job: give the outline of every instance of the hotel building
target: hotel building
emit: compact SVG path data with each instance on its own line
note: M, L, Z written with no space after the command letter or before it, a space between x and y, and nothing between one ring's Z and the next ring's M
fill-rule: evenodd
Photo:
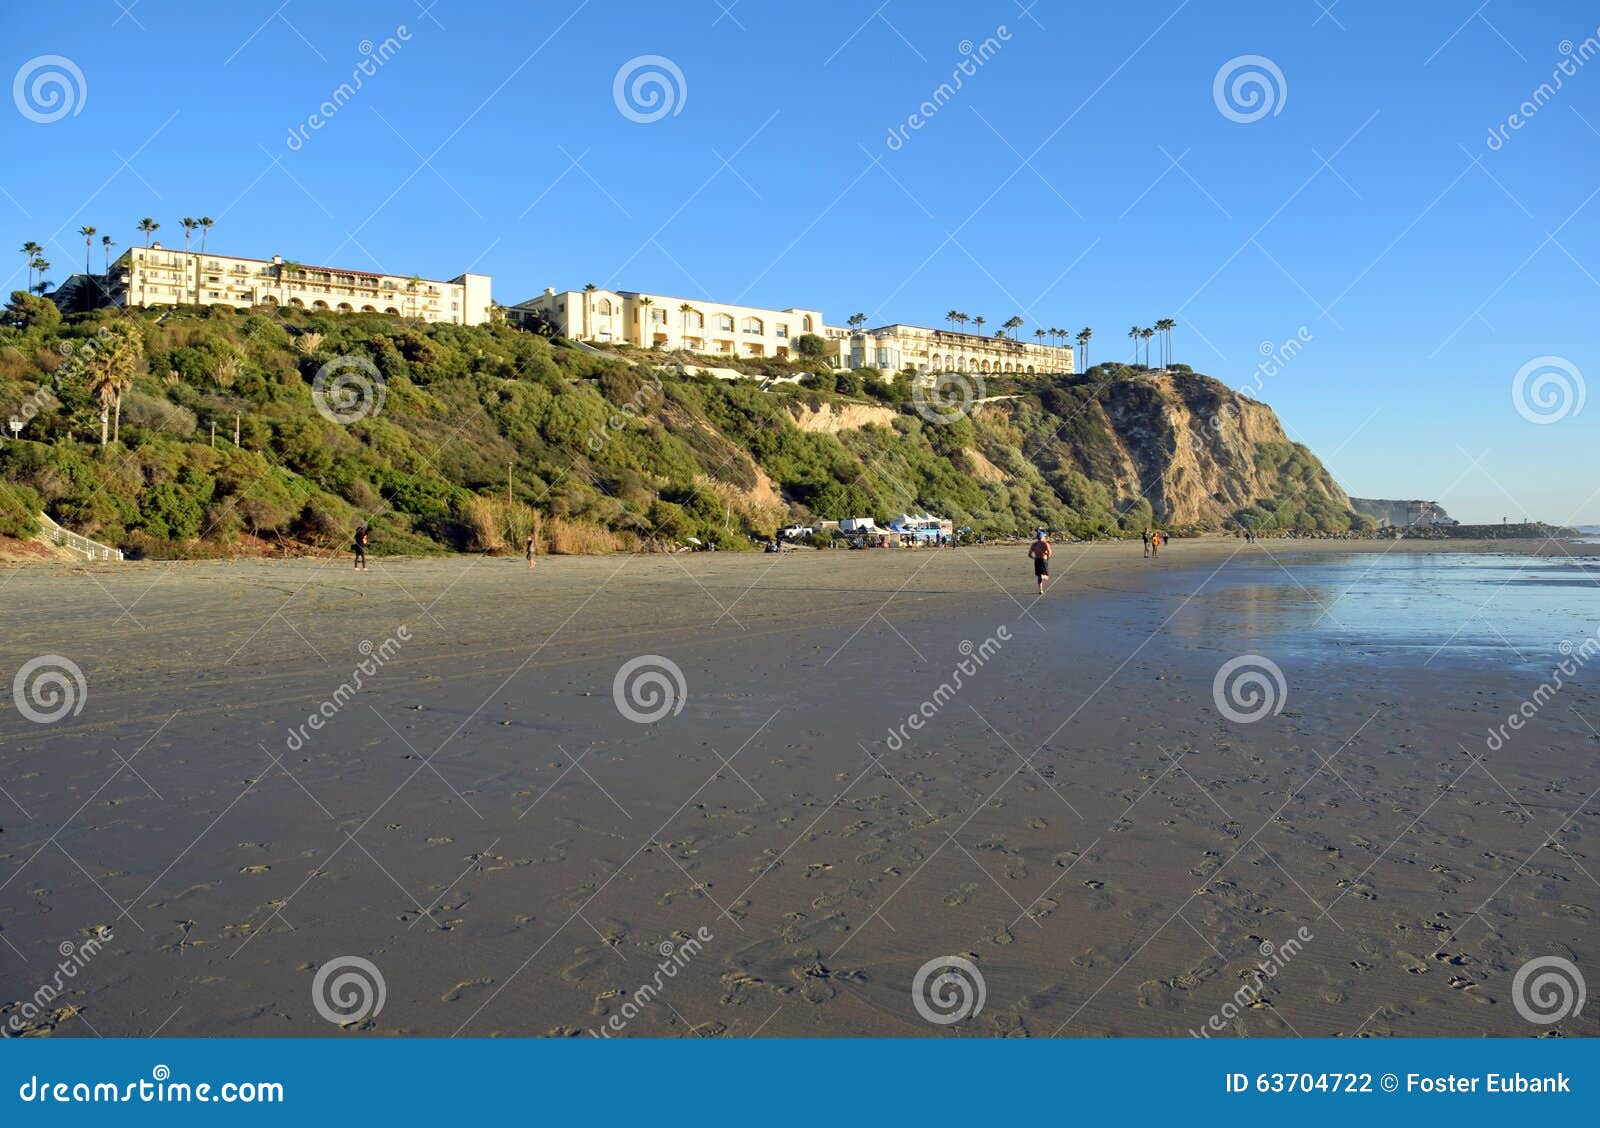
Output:
M512 323L528 329L541 320L553 327L555 333L573 340L675 350L725 357L790 359L797 355L796 340L806 333L824 337L821 311L795 308L779 310L694 300L665 294L607 290L563 291L548 289L542 295L510 307L507 314Z
M108 299L110 305L140 307L162 305L228 305L239 308L280 306L347 313L381 313L433 322L474 325L490 321L491 279L486 275L466 273L447 281L371 273L347 269L286 262L280 255L266 260L169 249L156 245L131 248L110 265Z
M852 369L871 367L889 375L908 369L925 376L946 372L1030 375L1066 375L1074 373L1074 352L1071 346L1057 346L907 325L897 323L874 329L829 334L830 348L837 347L837 364Z

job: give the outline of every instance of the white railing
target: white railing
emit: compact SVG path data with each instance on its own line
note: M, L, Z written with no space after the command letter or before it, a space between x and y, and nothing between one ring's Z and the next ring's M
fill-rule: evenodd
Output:
M41 531L38 538L49 543L83 555L86 560L123 561L124 553L120 550L100 543L63 528L42 512L39 516Z

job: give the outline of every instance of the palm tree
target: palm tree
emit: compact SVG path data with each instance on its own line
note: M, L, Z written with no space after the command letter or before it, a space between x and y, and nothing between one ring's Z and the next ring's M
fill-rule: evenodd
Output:
M1093 330L1088 327L1084 327L1077 336L1077 341L1082 347L1083 352L1082 361L1082 367L1086 372L1089 366L1088 357L1088 346L1093 334Z
M1141 327L1136 325L1129 328L1128 335L1134 342L1134 354L1133 363L1136 367L1139 362L1139 345L1142 332Z
M107 444L108 420L114 415L116 428L112 441L120 440L120 404L123 394L132 387L135 372L143 362L143 340L129 322L117 323L102 346L85 363L88 380L88 389L102 404L101 448Z
M193 232L199 225L198 221L190 217L185 217L180 220L180 224L184 230L184 236L185 242L184 247L186 254L189 250L191 237Z
M1155 336L1155 329L1147 327L1140 331L1140 336L1144 343L1145 351L1145 366L1148 370L1150 366L1149 343L1150 339Z
M203 254L205 250L206 239L209 229L214 226L215 220L208 216L202 217L197 221L201 234L201 239L200 252Z
M963 312L959 312L956 316L956 321L963 329L970 320L969 315Z
M24 255L27 268L27 287L30 292L32 288L33 263L43 249L38 243L28 239L20 248L20 252Z
M866 313L856 313L847 319L847 325L853 329L859 330L866 324L868 319Z
M422 280L419 274L414 274L407 280L406 288L412 295L411 303L412 307L412 317L418 316L418 300L416 296L421 288Z
M1019 316L1014 315L1004 323L1004 328L1011 331L1013 340L1017 340L1016 332L1024 323L1023 319Z
M591 282L584 285L583 319L582 324L582 333L585 339L593 338L591 327L591 310L592 300L591 296L597 289L597 285Z
M694 312L694 308L688 302L680 304L679 311L682 317L682 323L683 327L681 337L683 341L683 347L687 350L687 339L689 320L689 315Z
M162 226L151 217L143 217L137 226L137 229L144 234L145 238L144 246L148 249L150 245L152 234Z
M953 331L960 316L959 311L952 309L945 314L945 319L951 326Z
M78 234L85 238L85 276L91 273L90 259L92 247L92 238L96 231L95 227L86 225L79 228Z
M1157 321L1155 327L1157 331L1163 334L1164 339L1163 346L1163 368L1169 367L1171 363L1171 330L1176 326L1175 318L1164 318Z
M985 324L985 319L981 314L972 318L975 332L981 335L983 325Z
M654 303L650 297L644 296L639 299L641 327L640 334L640 341L641 347L653 347L653 342L647 341L647 333L653 338L653 331L650 327L650 309Z
M106 277L109 282L109 259L111 247L117 245L108 234L101 237L101 244L103 249Z
M45 293L45 288L42 284L45 280L45 273L51 268L52 264L41 256L36 254L30 265L33 271L37 272L39 282L36 286L39 293Z
M1041 328L1036 328L1034 335L1037 341L1042 345L1044 339L1047 334L1045 329Z

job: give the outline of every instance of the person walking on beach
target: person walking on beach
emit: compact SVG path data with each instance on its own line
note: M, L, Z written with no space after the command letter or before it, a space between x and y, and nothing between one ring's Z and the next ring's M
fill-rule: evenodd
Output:
M1143 550L1143 554L1145 558L1149 558L1151 554L1152 531L1147 528L1142 532Z
M1151 536L1150 554L1152 558L1157 557L1162 541L1162 533L1159 531L1152 531Z
M1052 554L1052 549L1046 537L1046 533L1042 530L1038 532L1036 540L1031 544L1028 553L1033 562L1038 594L1042 595L1049 577L1048 562Z
M353 548L355 561L355 570L367 571L367 563L366 550L369 538L368 529L364 526L360 526L354 536Z
M530 571L536 567L535 554L535 539L532 533L527 535L525 545L525 555Z

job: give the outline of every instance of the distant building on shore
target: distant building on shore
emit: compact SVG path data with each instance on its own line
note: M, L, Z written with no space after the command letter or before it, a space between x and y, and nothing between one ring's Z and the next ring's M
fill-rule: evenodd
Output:
M560 335L576 341L684 351L721 357L794 359L798 354L796 342L807 333L824 337L821 311L796 308L780 310L702 301L664 294L596 289L559 291L547 289L543 294L508 308L508 317L514 324L530 329L542 321Z
M448 281L365 272L346 268L300 264L275 256L269 260L169 249L156 245L130 248L112 263L103 287L104 304L123 307L174 305L227 305L242 309L256 306L298 308L346 313L379 313L434 322L475 325L490 321L491 276L468 272Z
M1046 375L1071 375L1074 371L1074 352L1071 346L1058 346L894 323L874 329L847 332L837 340L839 366L854 369L870 367L891 375L908 369L922 377L948 372L977 374Z
M1437 501L1425 500L1403 500L1369 499L1352 497L1349 501L1354 512L1373 518L1380 527L1395 527L1400 528L1420 525L1457 524Z

